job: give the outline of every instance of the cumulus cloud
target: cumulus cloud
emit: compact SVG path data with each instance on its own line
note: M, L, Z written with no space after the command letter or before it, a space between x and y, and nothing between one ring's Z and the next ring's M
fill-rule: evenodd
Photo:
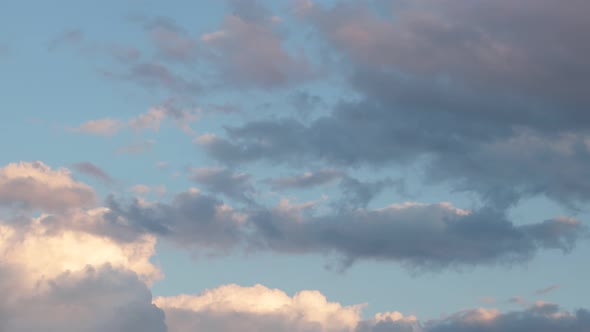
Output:
M34 162L26 162L12 163L0 168L0 205L21 208L28 210L61 211L73 208L94 206L96 199L95 191L87 185L73 179L69 170L64 168L54 169L38 160Z
M29 220L0 224L0 256L5 264L18 266L26 275L25 279L32 285L40 278L53 278L65 271L77 271L83 269L86 265L98 266L109 264L116 268L133 271L149 284L161 277L161 272L149 261L155 252L156 237L148 234L139 235L126 242L119 241L121 234L118 238L104 236L102 217L106 210L102 209L95 210L70 212L57 215L45 215Z
M107 265L96 268L88 267L79 271L62 273L54 277L39 280L34 289L23 289L20 284L18 269L6 267L3 262L0 266L0 289L4 290L0 303L0 330L15 332L35 332L39 331L58 332L71 332L86 331L91 332L114 331L134 331L167 332L164 320L164 313L151 303L151 293L144 284L139 281L133 273L115 269Z
M399 312L381 312L367 319L361 318L361 310L365 304L348 306L328 301L320 292L307 290L299 292L291 296L278 289L270 289L261 285L246 287L235 285L225 285L193 295L182 295L156 298L153 302L165 311L169 332L212 330L228 332L248 330L257 331L304 332L391 332L498 331L504 332L545 331L582 332L590 328L590 314L587 310L581 309L574 313L563 311L557 305L540 302L524 310L504 313L496 309L475 308L457 312L440 319L421 321L413 315L406 316Z
M227 331L296 331L300 332L323 331L329 332L346 331L352 331L360 319L360 306L343 306L338 303L330 302L320 293L316 291L302 291L291 297L277 289L270 289L261 285L257 285L250 287L241 287L237 285L227 285L208 290L198 295L182 295L171 297L158 297L153 302L166 312L166 320L171 332L206 330Z

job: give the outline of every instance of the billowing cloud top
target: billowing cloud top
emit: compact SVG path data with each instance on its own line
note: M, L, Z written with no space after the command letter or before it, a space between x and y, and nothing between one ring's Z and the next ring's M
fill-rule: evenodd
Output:
M582 307L587 269L590 190L590 62L588 0L378 0L288 1L234 0L173 4L156 1L147 6L109 0L93 8L70 1L65 11L54 4L9 4L0 16L7 28L0 31L1 92L6 125L0 144L4 159L0 168L0 332L179 332L202 331L349 332L521 332L590 332L590 312ZM233 264L238 259L297 265L292 270L315 277L313 284L277 268L255 271L257 264ZM227 285L210 285L218 264L223 266ZM195 258L187 264L183 254ZM326 269L316 265L323 258Z

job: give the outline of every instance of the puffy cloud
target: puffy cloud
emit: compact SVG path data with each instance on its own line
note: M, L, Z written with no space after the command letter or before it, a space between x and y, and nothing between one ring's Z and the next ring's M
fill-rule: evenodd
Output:
M39 161L27 162L12 163L0 169L0 205L16 207L32 210L57 211L81 207L89 207L95 204L96 199L94 190L86 184L76 181L71 176L70 170L63 168L53 170L47 165Z
M156 240L153 235L140 235L132 241L122 242L98 233L105 208L92 210L75 209L31 219L16 217L6 220L0 220L0 299L0 331L29 332L45 331L54 332L144 331L167 332L163 312L152 304L151 294L146 285L161 277L161 273L149 260L154 253Z
M330 302L320 293L316 291L302 291L291 297L277 289L270 289L261 285L257 285L250 287L241 287L237 285L227 285L208 290L198 295L182 295L171 297L158 297L153 302L166 312L166 319L170 332L213 330L226 332L247 330L252 331L294 331L301 332L324 331L329 332L352 331L360 320L360 306L343 306L338 303Z
M151 294L145 285L138 280L135 274L115 269L107 265L98 268L88 267L79 271L62 273L54 277L39 280L34 289L21 288L19 277L24 276L18 269L7 267L3 261L0 267L0 287L3 291L0 300L0 330L15 332L36 332L40 331L57 332L77 332L128 331L167 332L164 320L164 313L151 303Z
M109 136L115 135L122 127L122 123L118 120L107 118L102 119L91 120L80 125L80 126L70 129L71 131L94 135Z
M156 238L152 235L146 234L137 236L131 240L119 242L119 238L105 236L103 218L106 209L97 209L88 211L77 211L59 215L46 215L26 221L0 223L0 256L4 264L19 266L25 275L23 279L28 281L28 285L34 285L37 280L44 278L53 278L65 271L78 271L89 265L97 267L105 264L109 264L116 268L133 271L139 275L145 282L150 283L160 278L162 273L149 261L155 252Z

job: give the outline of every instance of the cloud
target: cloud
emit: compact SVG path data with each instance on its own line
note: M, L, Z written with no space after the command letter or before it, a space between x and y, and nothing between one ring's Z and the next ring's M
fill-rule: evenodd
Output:
M37 218L8 223L4 222L0 223L0 255L4 264L14 265L19 267L27 276L23 278L32 288L37 280L44 278L53 278L65 271L78 271L89 265L96 267L109 264L116 268L133 271L139 275L141 279L149 283L161 278L161 273L150 261L151 256L155 253L156 238L148 234L138 235L127 241L119 241L122 235L108 237L102 230L104 209L96 209L87 211L71 211L67 213L52 215L43 215Z
M590 8L584 1L576 1L567 7L548 0L539 1L529 0L517 4L508 0L495 1L491 3L473 3L469 1L444 1L420 0L416 1L381 1L381 8L373 8L365 2L340 2L328 9L318 5L308 7L302 14L328 42L351 58L356 64L377 69L394 68L409 74L434 77L447 75L451 80L497 90L513 90L550 99L572 99L586 103L590 101L580 88L589 82L587 76L579 73L589 70L587 59L590 51L579 43L580 32L590 28L590 24L581 13ZM550 27L542 22L548 20L554 23ZM546 45L554 45L553 49L547 49Z
M525 305L528 303L523 297L519 296L517 296L510 298L508 301L508 303L514 304Z
M202 167L200 168L192 168L190 171L190 179L204 186L209 191L216 194L222 194L229 198L248 203L253 203L252 195L254 195L256 191L251 182L251 179L249 175L244 173L235 173L228 169L211 167Z
M404 184L402 180L393 180L389 178L373 181L364 181L351 177L343 171L332 169L321 169L314 172L308 172L298 175L282 177L274 179L267 180L273 190L298 189L307 189L322 185L338 182L342 197L338 204L347 207L366 207L371 200L385 189L389 187L396 187L399 193L404 191Z
M344 172L332 169L323 169L316 172L306 172L299 175L283 177L269 180L272 188L276 190L291 188L309 188L334 182L344 176Z
M161 56L168 60L183 62L192 62L196 60L198 55L198 39L191 37L181 28L176 25L172 20L165 18L157 18L146 23L145 27L153 44Z
M208 290L198 295L182 295L171 297L158 297L153 302L166 312L166 321L171 332L195 330L211 330L228 332L245 330L252 331L352 331L360 319L360 306L343 306L338 303L330 302L320 293L316 291L302 291L291 297L277 289L270 289L261 285L257 285L250 287L241 287L237 285L227 285Z
M162 277L161 272L149 261L155 250L155 237L148 235L139 236L134 240L123 243L96 233L96 226L100 221L105 209L84 210L80 209L48 215L44 214L36 218L14 217L0 221L0 306L0 330L20 332L53 331L57 332L100 331L145 331L166 332L163 312L152 304L151 294L146 285Z
M72 165L72 168L77 171L84 174L95 178L105 183L109 184L114 182L114 179L107 173L102 169L94 164L87 162L81 162Z
M205 195L196 190L192 190L175 196L170 203L148 203L138 200L134 200L127 204L120 203L112 196L107 197L106 203L109 210L104 216L102 233L112 237L123 236L131 239L144 234L152 234L160 238L169 240L184 247L198 247L204 249L214 249L222 253L242 243L243 236L238 225L243 222L244 217L222 202L214 197Z
M145 285L132 273L115 269L107 265L98 268L88 267L80 271L63 273L55 277L40 280L35 288L27 290L20 288L19 273L0 264L0 289L4 290L0 303L0 330L15 332L33 332L38 331L61 332L71 332L86 331L91 332L114 331L133 331L166 332L163 312L151 303L151 294Z
M69 170L64 168L54 169L39 161L27 162L12 163L0 168L0 205L20 208L28 210L61 211L74 208L95 206L96 196L94 190L86 184L76 181L72 178Z
M579 30L588 24L581 13L588 5L580 1L564 6L546 1L525 1L518 4L503 0L488 4L474 4L468 1L421 1L383 2L377 10L364 2L340 2L328 7L310 3L300 8L302 18L313 25L322 38L342 60L338 65L351 90L329 113L307 123L288 117L252 121L227 127L225 134L200 143L212 157L229 165L259 160L299 167L310 161L321 162L327 167L348 167L365 166L385 169L394 165L425 170L425 184L443 183L458 191L474 192L491 205L506 208L518 203L519 198L544 195L570 208L583 206L590 198L590 186L584 175L590 160L587 109L590 101L580 87L587 85L588 72L587 49L580 50ZM540 17L555 23L551 26L544 24ZM553 45L559 49L547 50L546 45Z
M175 96L182 97L193 96L201 91L201 85L196 81L188 79L173 72L166 66L160 63L154 62L143 62L130 65L123 73L119 73L108 70L101 71L106 77L131 82L149 90L163 89Z
M171 99L160 105L152 107L146 112L130 119L128 122L129 127L135 130L151 129L158 132L163 122L168 119L174 121L175 125L187 134L191 135L195 132L191 129L191 124L199 119L202 113L200 108L189 109L185 108L181 108L175 105L175 101Z
M108 201L109 213L105 215L110 226L118 224L129 232L156 234L173 242L198 248L222 249L226 252L239 249L297 254L309 253L332 254L341 258L345 267L357 260L378 260L398 262L411 269L419 270L525 261L533 257L536 252L543 249L556 249L568 253L587 229L575 220L557 218L538 223L517 226L508 220L502 211L485 208L475 211L462 210L447 203L432 204L414 203L395 204L378 209L356 208L318 213L315 209L319 202L295 204L283 199L276 207L270 209L257 206L240 209L232 208L215 198L194 191L178 194L171 203L143 204L137 201L127 204L121 204L112 196Z
M451 331L455 332L488 331L516 332L533 331L543 332L547 331L574 332L587 331L590 327L590 314L587 310L581 309L574 313L560 311L558 306L553 304L539 303L526 310L513 312L501 313L497 310L483 309L476 309L468 310L454 314L445 319L430 322L425 326L425 331L430 332L442 332Z
M534 293L536 295L544 295L554 291L560 288L560 285L554 284L556 285L551 285L541 289L536 290Z
M158 186L150 186L142 184L138 184L131 187L130 190L134 193L138 195L145 195L151 193L156 193L161 196L165 194L166 192L166 187L162 185Z
M361 318L361 310L365 305L345 306L339 303L330 302L318 291L305 290L290 296L278 289L270 289L261 285L246 287L231 284L210 289L195 295L181 295L155 298L154 303L165 311L169 332L211 330L228 332L245 330L258 331L297 332L388 332L498 331L507 332L542 331L585 332L590 326L590 314L587 310L581 309L574 313L560 310L559 306L540 302L524 310L504 313L496 309L487 309L479 308L460 311L439 319L420 321L417 317L410 315L406 316L399 312L381 312L367 319Z
M295 55L286 48L281 37L274 29L272 20L266 16L266 12L258 1L241 2L233 0L234 14L226 16L219 30L203 34L201 40L205 49L209 51L208 59L217 66L224 83L242 87L260 87L268 89L284 86L293 82L300 82L312 78L314 74L310 61L301 50Z
M91 120L80 125L80 126L73 128L69 128L70 131L82 133L87 134L105 136L112 136L118 133L122 127L122 123L118 120L107 118L102 119Z

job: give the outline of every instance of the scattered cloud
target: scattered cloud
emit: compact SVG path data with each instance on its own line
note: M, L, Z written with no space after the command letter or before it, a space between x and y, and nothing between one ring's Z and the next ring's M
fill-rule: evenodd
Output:
M97 179L105 183L110 184L114 182L114 179L105 171L101 168L94 164L89 162L82 162L71 165L73 169L81 173Z
M108 118L102 118L104 119L91 120L80 125L80 126L72 128L67 128L71 131L87 134L105 136L112 136L118 133L123 126L123 125L119 120Z
M536 295L544 295L554 291L560 288L560 285L554 284L556 285L551 285L541 289L536 290L534 293Z

